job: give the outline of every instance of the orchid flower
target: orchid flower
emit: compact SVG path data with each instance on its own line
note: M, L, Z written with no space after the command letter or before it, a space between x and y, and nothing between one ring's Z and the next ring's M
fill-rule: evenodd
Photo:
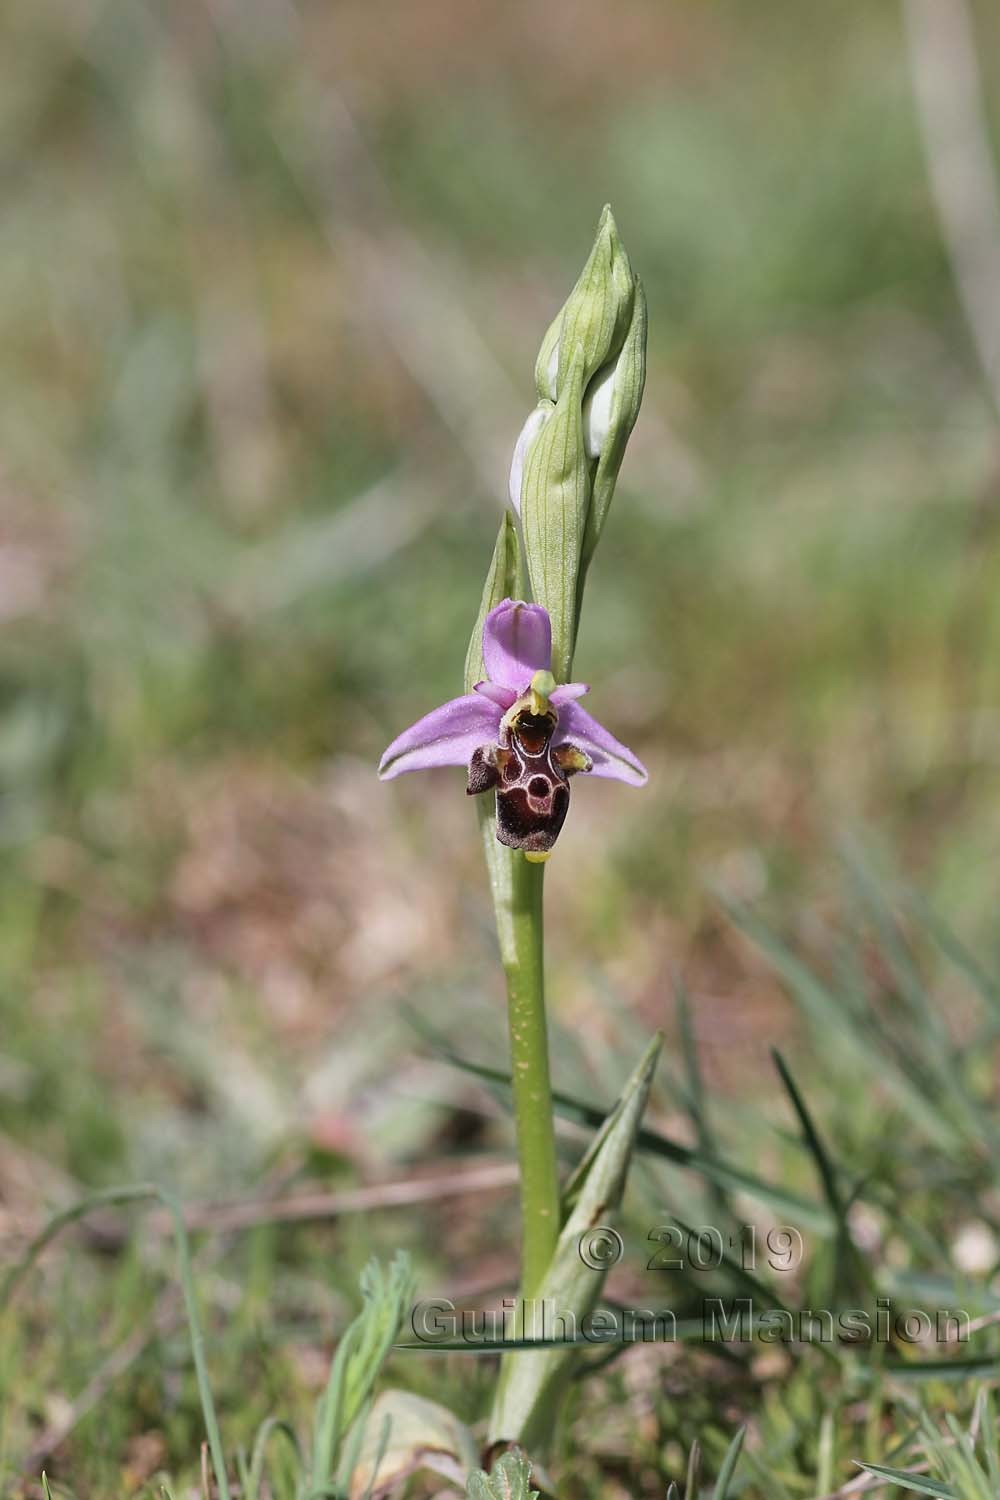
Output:
M469 795L495 790L497 802L497 840L510 847L544 858L554 845L569 808L569 778L580 771L642 787L648 778L646 770L634 754L580 707L578 700L590 690L585 683L556 684L550 670L552 643L549 613L541 606L507 598L488 613L483 626L483 655L487 676L471 693L449 701L420 719L393 741L382 757L378 773L384 781L408 771L455 765L467 766Z
M517 441L509 478L510 508L503 516L466 657L463 696L444 703L399 735L381 757L380 778L441 766L465 766L468 794L495 793L495 815L481 797L478 809L508 1000L511 1092L520 1175L522 1308L535 1299L549 1299L582 1320L596 1305L604 1275L580 1264L578 1228L615 1207L621 1196L659 1045L654 1042L568 1185L568 1203L561 1193L556 1151L544 992L544 866L568 813L571 778L581 773L643 786L648 776L640 761L579 705L588 687L571 679L585 580L605 523L630 433L638 416L645 376L646 308L641 283L634 274L609 207L604 209L590 254L573 289L542 340L535 368L536 403ZM489 1424L490 1442L548 1445L574 1350L535 1350L517 1342L504 1355ZM531 1341L521 1313L517 1338Z

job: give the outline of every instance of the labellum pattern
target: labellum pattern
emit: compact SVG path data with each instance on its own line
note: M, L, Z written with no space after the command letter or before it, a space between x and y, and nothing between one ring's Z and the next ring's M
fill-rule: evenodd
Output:
M499 746L482 746L474 752L469 768L467 792L472 796L495 788L497 839L506 846L532 853L548 852L553 846L565 820L570 800L568 778L577 772L592 770L593 761L582 751L568 743L553 744L559 718L553 710L538 714L529 702L522 707L517 703L501 722Z
M497 798L497 840L530 856L544 857L555 843L569 808L569 778L580 771L642 787L648 775L637 757L580 707L577 700L589 691L585 684L571 683L556 686L550 674L551 628L547 612L540 606L507 599L490 612L483 626L483 657L488 675L473 691L434 710L396 738L383 755L378 774L385 780L408 771L457 764L468 768L468 793L474 795L493 790Z

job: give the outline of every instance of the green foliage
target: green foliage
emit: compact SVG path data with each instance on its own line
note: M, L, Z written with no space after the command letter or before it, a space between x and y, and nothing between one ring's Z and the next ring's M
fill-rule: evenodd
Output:
M320 1493L334 1478L344 1441L372 1396L373 1387L413 1303L414 1283L410 1264L404 1255L396 1255L386 1276L376 1259L369 1262L361 1276L362 1310L344 1334L333 1361L324 1394L316 1409L311 1473L305 1494Z
M547 1306L566 1313L581 1324L596 1307L605 1279L600 1267L589 1264L581 1251L581 1239L596 1227L602 1229L620 1206L663 1038L658 1034L648 1045L629 1078L619 1098L564 1187L562 1206L563 1224L549 1267L536 1292L524 1300L531 1306L517 1334L528 1344L546 1339L544 1333L534 1326L538 1312ZM549 1441L556 1402L571 1373L575 1349L554 1347L535 1351L527 1347L505 1357L490 1414L490 1441L523 1442L529 1450Z
M488 1475L480 1470L470 1475L466 1487L469 1500L538 1500L539 1492L530 1488L531 1466L523 1452L515 1449L501 1455L494 1463Z
M357 1435L383 1366L412 1304L415 1283L407 1256L398 1253L386 1274L373 1258L361 1274L362 1309L341 1338L323 1395L315 1407L312 1462L308 1466L294 1429L286 1420L270 1416L258 1429L249 1463L241 1452L236 1453L242 1493L246 1500L260 1500L265 1493L268 1451L273 1438L282 1437L288 1442L298 1473L294 1500L318 1500L322 1496L345 1497L358 1452ZM197 1298L189 1239L176 1197L156 1185L140 1184L91 1195L52 1219L7 1276L0 1289L0 1311L45 1248L65 1228L107 1205L159 1199L170 1215L177 1248L177 1275L183 1294L191 1350L218 1496L224 1500L230 1495L228 1466L206 1361L204 1331ZM48 1483L44 1473L40 1480L48 1500Z
M922 1449L925 1461L913 1470L861 1462L860 1468L905 1490L946 1500L992 1500L1000 1483L1000 1461L994 1396L990 1387L984 1386L978 1391L969 1428L963 1429L950 1413L946 1418L943 1432L934 1424L925 1412L921 1416L919 1432L912 1446Z
M733 1478L743 1445L746 1433L746 1428L740 1428L731 1441L721 1465L713 1492L713 1500L727 1500Z
M956 1500L956 1492L949 1486L922 1475L880 1465L863 1464L859 1466L869 1473L912 1492L938 1497L942 1500Z
M189 1240L179 1202L173 1194L155 1184L130 1185L89 1196L52 1218L0 1284L0 1311L9 1300L19 1283L32 1267L47 1245L65 1227L85 1217L96 1209L108 1204L141 1202L151 1198L160 1200L169 1215L176 1243L177 1261L177 1277L181 1286L187 1320L192 1360L195 1367L205 1428L220 1500L229 1500L230 1493L221 1434L205 1358L205 1340L195 1287Z

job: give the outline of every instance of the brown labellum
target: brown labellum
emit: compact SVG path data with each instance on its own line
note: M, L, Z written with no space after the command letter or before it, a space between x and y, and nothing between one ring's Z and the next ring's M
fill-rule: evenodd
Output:
M467 791L471 796L495 789L498 842L532 854L551 851L565 820L570 801L569 776L592 768L591 758L568 743L552 744L558 721L554 711L537 714L523 707L501 724L499 745L480 746L470 761Z

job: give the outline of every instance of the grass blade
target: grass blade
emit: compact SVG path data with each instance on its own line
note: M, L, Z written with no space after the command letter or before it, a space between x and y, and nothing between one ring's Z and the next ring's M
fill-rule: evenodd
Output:
M699 1173L708 1180L735 1191L740 1191L770 1206L778 1213L798 1217L799 1223L820 1233L829 1231L832 1223L828 1212L819 1204L793 1191L765 1181L727 1161L708 1156L698 1149L686 1146L656 1131L642 1126L636 1137L636 1149ZM553 1091L553 1105L558 1116L590 1128L599 1129L607 1119L608 1109L588 1103L561 1091ZM435 1047L444 1060L486 1082L508 1091L511 1082L509 1073L464 1058L445 1047Z
M220 1500L230 1500L223 1446L205 1361L205 1339L196 1297L189 1241L180 1204L171 1192L154 1183L140 1183L97 1192L82 1199L54 1216L30 1244L21 1259L6 1276L0 1290L0 1308L10 1299L19 1284L46 1247L61 1230L99 1208L114 1204L159 1200L170 1216L173 1225L178 1259L178 1272L188 1321L189 1339L212 1461Z
M780 1052L772 1047L772 1057L784 1087L798 1119L805 1142L814 1160L822 1189L836 1227L834 1253L834 1296L844 1295L852 1301L869 1293L873 1287L869 1268L853 1243L848 1223L846 1206L840 1192L836 1169L802 1096Z
M737 1432L730 1443L721 1467L713 1493L713 1500L727 1500L729 1488L743 1445L746 1434L746 1426L742 1426Z
M941 1482L924 1475L878 1465L855 1461L862 1470L908 1490L935 1497L939 1500L957 1500L957 1494L955 1490Z

